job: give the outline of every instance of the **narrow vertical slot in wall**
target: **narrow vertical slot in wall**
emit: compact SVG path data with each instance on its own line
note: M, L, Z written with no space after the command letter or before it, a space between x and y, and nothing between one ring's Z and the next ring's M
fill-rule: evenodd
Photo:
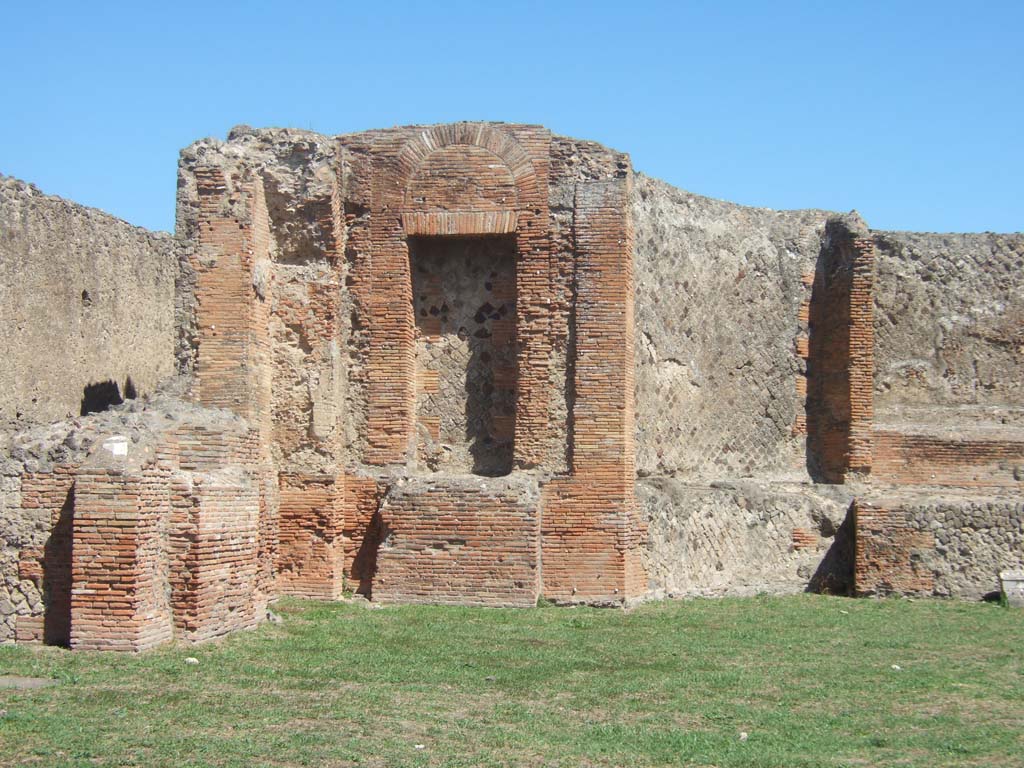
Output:
M498 476L508 474L512 468L516 391L516 244L514 235L469 237L414 237L409 239L410 269L416 330L416 392L417 464L427 471Z

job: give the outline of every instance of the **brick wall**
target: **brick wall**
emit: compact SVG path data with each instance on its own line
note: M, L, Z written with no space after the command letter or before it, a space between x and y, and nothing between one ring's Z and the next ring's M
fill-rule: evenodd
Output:
M874 431L874 461L872 476L875 481L897 485L953 486L963 488L1003 487L1020 490L1024 477L1024 439L1001 439L997 433L986 438L954 437L879 429Z
M192 425L171 432L158 449L158 460L171 468L167 484L171 505L169 532L170 571L169 576L174 626L180 638L198 642L257 624L263 618L268 597L276 594L272 580L272 563L263 559L273 548L267 537L276 537L276 530L268 531L266 505L261 502L263 469L260 457L259 432L249 429L229 429Z
M341 598L344 589L345 527L345 476L317 476L283 473L280 477L280 500L279 537L277 561L277 586L279 593L328 600Z
M509 446L513 469L570 470L573 478L555 480L544 494L556 516L544 518L556 544L545 567L553 593L563 599L620 601L647 588L638 555L642 532L634 500L632 224L629 217L628 158L611 152L580 168L559 154L559 179L551 178L552 136L538 127L460 124L423 129L398 129L342 139L341 195L345 201L347 283L353 295L348 391L366 393L366 448L361 457L370 465L405 465L405 472L475 472L493 475L508 471L504 461L486 462L487 446ZM515 233L515 286L506 291L498 273L485 275L484 286L510 310L504 318L491 318L502 306L495 300L483 321L464 321L467 296L461 287L481 266L469 251L467 236ZM346 505L346 527L362 544L350 544L349 573L363 591L380 593L372 572L381 555L374 543L382 521ZM484 361L480 350L466 360L442 354L447 326L461 337L480 329L494 348L486 351L492 375L485 382L490 408L473 409L474 361ZM614 564L600 568L604 579L580 580L565 588L557 574L580 574L579 563L591 561L595 543L587 537L597 537ZM431 254L452 259L439 275L414 271ZM574 221L564 222L548 209L550 197L562 204L567 189ZM501 408L501 391L515 389L514 412ZM513 342L518 352L514 360L503 360L500 348ZM394 535L401 534L403 522L393 516L386 525ZM573 183L572 179L590 176L602 181ZM558 253L551 228L559 225ZM464 442L470 456L456 455Z
M860 595L896 594L977 599L993 594L999 589L998 572L1024 567L1024 503L1018 498L994 495L983 492L934 496L902 492L898 495L858 499L854 506L856 532L855 577L856 593Z
M646 592L646 577L638 561L645 531L638 519L633 483L623 481L602 481L585 475L552 480L543 487L542 557L543 561L543 593L545 597L560 602L618 603Z
M642 533L633 492L634 477L632 224L629 215L629 158L602 148L563 141L555 152L550 132L538 126L462 123L444 126L400 128L339 137L334 147L300 131L277 137L247 130L233 133L230 150L213 146L185 155L182 208L196 238L189 265L194 273L194 324L196 389L200 403L229 408L250 421L260 443L261 551L272 553L278 590L329 597L340 594L343 572L361 592L378 594L385 534L402 535L404 522L380 511L405 478L464 472L492 475L533 471L556 478L545 493L556 514L546 524L557 542L551 554L552 591L562 599L619 601L643 592L646 585L638 554ZM569 580L599 542L612 559L599 578ZM492 249L498 242L507 252L507 265L487 270L475 248ZM415 266L436 256L434 267L421 280ZM411 512L411 531L422 522Z
M826 229L826 239L818 264L809 307L808 371L806 417L808 461L815 480L833 483L843 483L848 474L865 474L871 471L873 404L873 292L874 242L841 219L831 219Z
M373 597L388 601L531 607L540 595L539 545L539 500L535 484L467 477L464 479L415 480L391 490L380 510L385 532L376 555L376 572L373 582Z

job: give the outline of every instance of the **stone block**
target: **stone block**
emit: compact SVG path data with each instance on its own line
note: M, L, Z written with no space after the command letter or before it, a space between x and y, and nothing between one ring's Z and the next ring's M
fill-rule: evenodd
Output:
M1024 570L1001 571L999 575L1001 592L1009 606L1017 608L1024 608Z

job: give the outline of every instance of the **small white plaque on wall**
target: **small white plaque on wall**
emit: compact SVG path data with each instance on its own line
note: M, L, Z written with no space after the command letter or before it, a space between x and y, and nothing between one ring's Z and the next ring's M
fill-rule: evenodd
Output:
M120 457L127 456L129 440L124 436L116 435L107 439L102 443L102 447L116 457Z

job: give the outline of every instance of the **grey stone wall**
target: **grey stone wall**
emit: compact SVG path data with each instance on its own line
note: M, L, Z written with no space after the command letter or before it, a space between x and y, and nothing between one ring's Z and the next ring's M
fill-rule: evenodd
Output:
M19 552L26 547L43 545L49 533L49 518L21 508L21 479L17 473L20 468L5 462L0 467L0 643L14 639L17 616L38 614L42 609L42 594L32 581L19 578Z
M807 319L800 316L811 295L811 282L821 257L828 211L779 211L740 206L695 195L641 175L636 178L634 201L637 346L637 496L649 531L645 565L654 595L686 596L798 592L809 587L846 592L852 576L852 540L845 524L852 495L844 489L811 486L806 463L806 438L802 431L805 402L796 382L807 370L796 341L808 335Z
M640 476L671 476L700 479L753 476L807 477L803 459L804 438L792 430L804 403L797 393L797 376L803 364L796 352L801 303L810 295L801 278L814 270L828 213L816 210L781 212L740 206L691 194L639 174L634 189L637 362L637 465Z
M852 578L852 537L846 521L853 494L841 486L812 486L797 484L768 484L749 481L716 482L710 485L690 485L671 478L642 478L637 484L637 494L650 537L644 558L650 586L656 596L706 596L792 593L812 589L845 594Z
M41 193L37 188L12 178L0 176L0 359L0 421L51 421L79 414L86 386L110 382L124 396L128 379L138 394L152 391L159 382L174 372L174 285L177 268L175 242L169 234L148 232L99 211Z
M979 496L968 499L948 497L912 500L902 506L910 530L934 534L934 547L915 550L914 570L920 574L930 574L935 581L930 596L978 599L999 589L999 571L1024 568L1024 500L1017 498Z
M877 267L875 306L875 365L876 411L906 405L1024 405L1024 234L937 234L898 232L875 232Z

